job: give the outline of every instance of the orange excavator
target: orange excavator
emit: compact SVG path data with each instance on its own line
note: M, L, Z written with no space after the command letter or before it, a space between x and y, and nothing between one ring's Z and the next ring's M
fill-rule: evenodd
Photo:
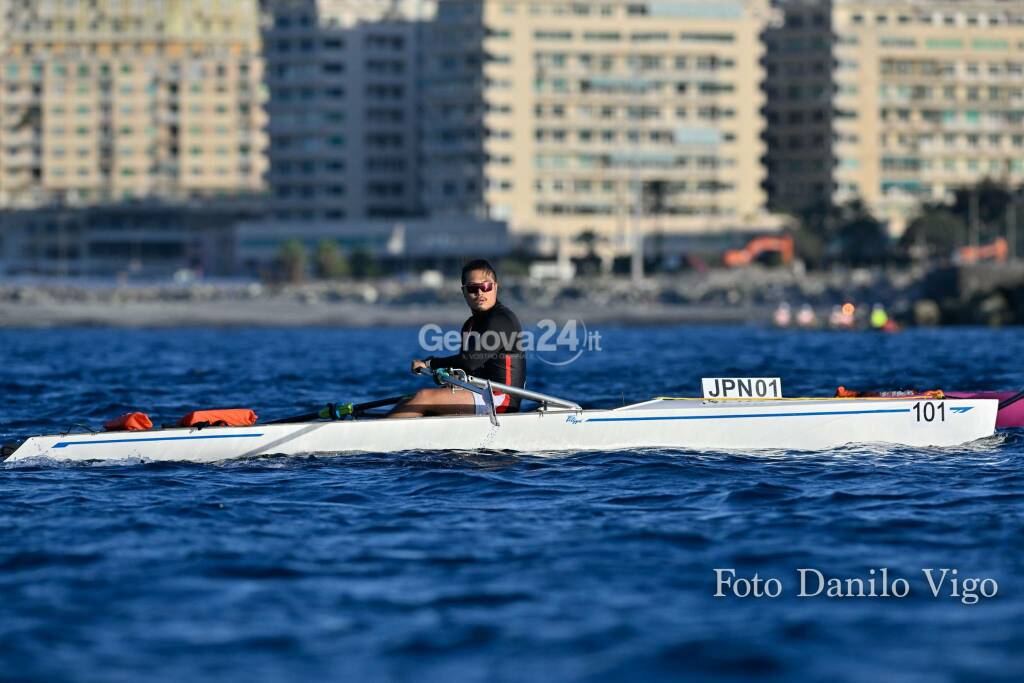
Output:
M970 264L986 261L990 261L998 263L1002 263L1006 262L1008 254L1008 244L1006 238L1000 237L988 244L975 247L967 246L959 248L956 253L956 259L959 263Z
M764 254L777 253L782 263L787 264L792 262L794 254L794 245L792 235L782 236L764 236L753 238L744 248L725 251L723 258L724 265L731 268L746 266L755 261Z

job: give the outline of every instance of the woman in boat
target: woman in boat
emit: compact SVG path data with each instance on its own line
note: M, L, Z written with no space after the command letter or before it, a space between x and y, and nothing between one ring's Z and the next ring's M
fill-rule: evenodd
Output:
M522 349L522 327L514 312L498 300L499 285L495 269L488 261L480 259L468 262L463 268L461 278L463 294L472 314L462 327L460 352L448 357L417 359L412 361L412 372L416 373L422 369L458 368L473 376L516 387L524 387L526 376L525 354ZM421 389L412 397L398 404L387 416L396 418L460 414L487 414L488 410L481 395L464 389L444 387ZM521 401L518 397L495 391L493 395L496 412L516 412Z

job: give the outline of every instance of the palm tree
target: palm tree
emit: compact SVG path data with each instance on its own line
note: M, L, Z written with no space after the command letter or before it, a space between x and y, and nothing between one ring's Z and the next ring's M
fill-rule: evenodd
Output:
M279 251L277 260L286 281L293 283L301 282L306 278L308 255L305 246L298 239L291 239L282 244Z

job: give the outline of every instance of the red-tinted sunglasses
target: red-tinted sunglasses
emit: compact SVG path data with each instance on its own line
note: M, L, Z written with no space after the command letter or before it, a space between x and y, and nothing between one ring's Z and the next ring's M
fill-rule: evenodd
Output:
M495 283L488 281L489 282L475 283L471 283L462 285L463 292L472 293L491 292Z

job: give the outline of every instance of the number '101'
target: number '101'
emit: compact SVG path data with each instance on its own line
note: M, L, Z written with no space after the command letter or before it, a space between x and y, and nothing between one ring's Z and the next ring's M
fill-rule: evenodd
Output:
M913 411L917 422L931 422L936 420L945 421L946 415L944 402L929 402L917 402L913 407Z

